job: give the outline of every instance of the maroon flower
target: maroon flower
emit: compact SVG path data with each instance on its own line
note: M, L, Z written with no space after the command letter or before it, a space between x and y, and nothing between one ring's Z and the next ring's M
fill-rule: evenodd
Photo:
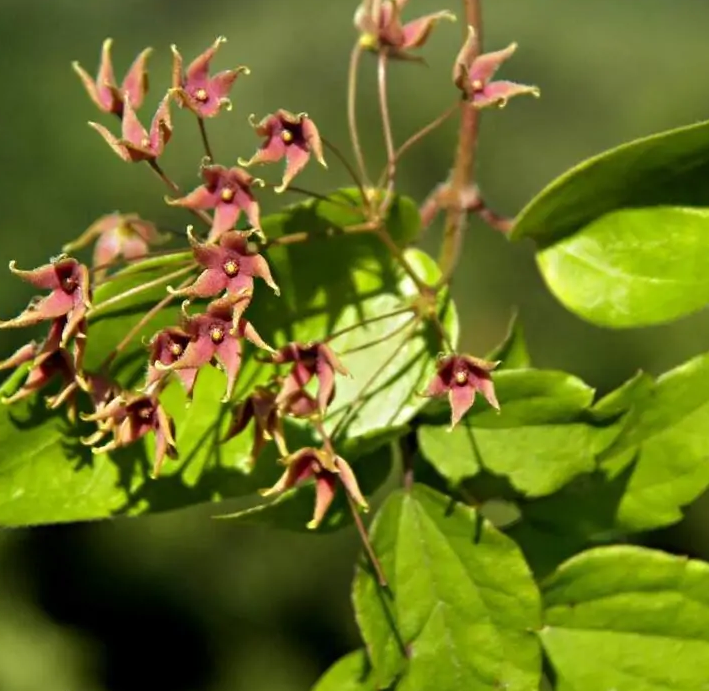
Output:
M177 97L179 105L190 109L201 118L215 117L223 107L231 110L231 103L228 97L229 92L240 73L249 74L248 67L240 66L234 69L220 72L210 78L209 71L210 63L222 43L226 42L226 38L220 36L213 44L193 61L183 74L183 59L176 46L172 45L173 58L172 91Z
M232 414L232 422L224 440L226 442L244 431L252 420L254 421L254 438L249 460L253 465L267 442L271 440L275 441L279 452L283 457L288 455L282 424L281 415L277 405L275 393L265 387L257 386L251 395L235 407Z
M154 224L146 220L141 219L137 214L121 214L117 212L103 216L90 225L88 229L74 241L64 246L63 250L69 252L85 247L95 241L93 260L93 267L105 267L121 256L127 259L137 259L146 255L149 250L149 246L165 241L167 236L160 234ZM104 272L96 272L97 276Z
M122 122L121 137L117 138L104 126L94 122L88 124L99 132L115 153L125 161L132 162L156 159L161 155L172 134L172 126L169 108L169 100L166 96L159 106L153 118L149 133L142 125L129 101L125 101Z
M111 53L112 39L108 38L103 43L98 73L95 81L76 61L71 64L81 80L88 94L102 112L115 114L122 117L124 108L124 100L128 100L134 109L140 108L148 88L148 76L146 66L147 60L152 51L151 47L147 48L140 53L129 69L120 87L117 86L112 64Z
M225 232L233 227L244 210L252 229L262 235L259 206L252 193L251 188L255 183L263 186L263 181L256 179L239 167L228 169L220 165L206 165L201 172L205 183L183 198L175 199L166 198L167 204L193 209L214 209L214 219L208 240L216 240Z
M227 401L231 396L241 364L242 354L241 338L245 338L258 347L273 353L273 349L264 342L251 323L240 317L245 307L242 299L237 301L232 296L210 302L205 313L194 316L184 315L184 329L190 336L190 341L184 352L175 362L168 366L155 362L157 369L170 370L198 369L215 359L220 364L227 376L227 385L223 400Z
M312 153L321 165L328 168L323 156L322 143L318 130L314 123L305 113L295 114L280 108L275 114L269 115L256 124L251 117L251 123L257 135L266 138L260 149L248 160L239 159L239 164L246 167L256 164L275 163L285 157L286 165L281 185L275 188L276 193L283 192L298 173L305 167Z
M76 380L76 372L78 353L82 351L76 345L74 356L61 345L63 332L66 326L66 318L62 317L52 322L46 339L40 344L33 341L23 346L11 356L0 364L0 370L13 369L31 362L23 385L12 395L2 399L3 403L10 404L23 399L45 388L59 375L63 383L59 393L47 399L47 405L53 409L68 401L70 401L69 416L72 420L75 415L74 395L78 387Z
M273 357L273 362L277 364L294 363L292 370L285 379L277 398L279 405L288 405L293 396L301 392L314 376L318 378L318 390L317 399L320 412L324 413L333 397L335 390L335 372L349 376L349 372L339 361L332 350L325 343L312 343L308 344L290 343L278 351Z
M437 372L424 395L429 396L440 396L448 394L452 413L451 428L455 426L473 405L477 391L481 392L491 406L498 410L500 406L496 398L490 372L498 366L499 362L490 362L467 355L453 354L440 359L438 365Z
M316 501L313 519L306 525L311 530L319 526L334 498L337 488L338 482L342 484L345 490L354 501L366 511L369 507L360 490L355 476L350 466L344 459L327 449L318 449L306 447L283 459L286 470L276 484L269 489L260 491L263 497L281 493L311 479L315 480Z
M442 19L455 20L455 16L447 11L441 11L423 16L402 25L400 14L408 0L382 0L377 14L376 3L362 2L355 14L355 26L361 33L359 43L364 48L376 51L385 51L392 57L403 59L413 59L407 51L423 46L436 23Z
M168 327L157 334L151 339L148 371L146 380L145 393L154 393L164 379L166 373L165 369L169 368L177 362L184 353L191 340L190 335L182 329L177 327ZM189 398L192 397L195 383L199 368L185 368L174 370L181 381ZM160 363L159 367L156 363Z
M457 87L461 89L475 108L481 108L492 106L504 107L509 99L518 95L529 94L539 98L540 92L536 86L530 86L508 81L492 81L493 76L502 64L513 55L517 48L517 44L513 43L503 50L487 53L474 57L477 49L477 37L473 27L469 27L469 34L467 39L456 59L453 71L453 79Z
M252 294L255 276L261 278L279 295L280 291L273 279L266 259L251 248L249 241L250 233L239 231L226 231L219 239L219 244L197 242L188 228L188 236L195 258L205 269L193 284L174 293L192 298L213 297L226 290L230 295Z
M85 420L96 422L99 428L96 434L82 441L91 446L94 454L109 452L132 444L151 432L155 433L155 459L152 473L153 477L157 477L166 457L176 458L177 452L174 436L174 424L155 395L121 394L92 414L80 416ZM111 441L101 446L94 445L109 433L113 434Z
M61 317L67 317L62 338L64 343L77 333L90 305L89 273L87 267L72 258L62 255L48 264L30 271L16 270L14 261L10 263L10 271L37 288L52 291L45 297L34 300L19 316L7 321L0 321L0 328L11 328L29 326L48 320L55 320Z

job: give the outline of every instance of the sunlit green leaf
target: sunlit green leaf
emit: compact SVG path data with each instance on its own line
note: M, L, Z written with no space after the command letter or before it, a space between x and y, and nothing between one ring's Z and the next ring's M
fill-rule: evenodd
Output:
M556 688L560 691L597 691L601 689L613 689L617 691L698 691L707 687L709 676L709 564L641 548L621 546L595 549L578 556L563 565L544 585L545 622L540 637L557 675Z
M396 689L450 691L461 689L482 690L537 691L541 673L540 653L533 633L539 626L539 598L533 579L516 545L469 508L451 503L450 499L428 488L416 485L411 492L400 491L390 496L373 526L371 536L375 552L383 557L382 566L390 588L380 589L368 565L359 565L354 586L354 600L357 619L365 641L377 684L385 686L401 675Z
M579 231L607 213L623 209L657 206L709 207L709 190L703 181L709 172L709 121L660 133L624 144L582 162L556 179L537 195L518 216L512 234L513 238L531 237L544 248Z
M709 211L705 209L661 207L639 209L623 209L601 216L579 231L541 250L537 256L539 267L551 292L570 310L587 320L600 325L618 328L644 326L666 322L699 310L709 303L709 278L705 258L709 250Z
M372 678L370 666L364 650L357 650L343 657L332 665L318 681L311 691L377 691L378 689Z
M528 369L501 371L493 377L502 411L498 414L481 403L451 432L447 425L422 425L419 429L419 442L424 455L442 475L454 483L475 475L480 468L508 477L514 488L529 496L539 496L552 493L576 476L595 469L596 430L583 416L593 399L593 391L578 379L560 372Z

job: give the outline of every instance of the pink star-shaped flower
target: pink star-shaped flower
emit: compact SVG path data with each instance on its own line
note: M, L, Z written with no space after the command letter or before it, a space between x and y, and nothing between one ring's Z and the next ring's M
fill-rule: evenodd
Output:
M437 372L424 395L434 397L448 394L452 414L451 421L451 428L455 426L472 406L476 396L476 392L481 392L491 406L498 410L500 406L496 398L490 372L498 366L499 362L490 362L467 355L452 354L441 359L438 364Z
M183 59L176 46L172 45L173 59L172 91L176 96L181 107L187 107L202 119L216 116L222 108L231 109L231 104L228 94L240 74L249 74L248 67L240 66L234 69L220 72L213 76L209 75L210 63L220 46L227 41L225 37L218 37L212 45L194 60L183 74Z
M483 54L475 57L477 45L477 37L473 27L469 27L469 33L468 38L458 55L454 64L453 79L457 87L461 89L475 108L483 108L491 106L504 107L510 98L524 94L530 94L537 97L541 94L537 86L530 86L502 80L492 81L493 77L502 64L512 56L517 48L517 44L513 43L503 50Z
M146 66L147 60L152 51L151 47L147 48L140 53L129 69L120 87L116 83L111 56L112 39L108 38L103 43L100 63L97 76L95 80L76 61L71 64L81 80L88 94L101 111L114 114L122 117L124 109L124 101L128 100L134 109L138 109L141 105L148 88L148 76Z
M285 158L286 166L281 185L275 188L276 193L282 193L294 178L306 165L312 154L321 165L328 168L323 156L322 143L316 124L304 113L294 114L280 108L276 113L267 116L258 123L251 122L257 135L266 138L260 149L248 160L239 159L239 164L246 167L256 164L274 163Z
M281 493L311 479L315 481L316 500L313 518L306 526L310 529L316 529L322 521L335 496L338 483L341 483L347 493L364 511L368 510L368 504L362 494L353 471L345 460L328 449L318 449L306 447L283 459L286 469L282 476L274 486L261 492L263 497Z
M159 106L153 118L149 133L143 126L138 119L135 111L129 101L125 101L122 121L121 138L116 137L104 126L94 122L88 122L105 140L118 156L128 162L134 162L146 160L153 160L162 155L165 146L171 138L172 132L172 126L169 108L169 98L165 97Z
M189 229L188 236L196 260L205 269L192 285L175 292L192 298L204 298L213 297L224 291L232 295L251 294L254 286L254 277L260 277L278 296L281 292L273 279L266 259L253 249L249 240L250 233L236 230L225 232L219 239L218 244L210 243L201 243L195 239Z
M254 231L262 235L259 206L251 190L254 184L263 184L263 181L256 179L239 167L229 168L219 165L208 165L203 167L201 172L204 183L186 196L178 199L166 199L168 204L198 210L214 209L214 219L208 240L217 240L225 232L233 228L243 210Z

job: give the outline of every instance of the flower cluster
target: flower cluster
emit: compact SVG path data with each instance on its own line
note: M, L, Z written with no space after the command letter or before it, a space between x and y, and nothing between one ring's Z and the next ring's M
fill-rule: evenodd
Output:
M349 464L335 452L320 423L335 394L335 375L348 373L326 343L289 343L277 350L266 343L246 314L260 280L277 295L281 294L264 254L259 204L253 188L265 184L244 169L285 160L285 171L274 191L282 193L313 156L324 167L323 146L317 126L306 114L279 110L252 125L263 144L249 160L239 159L239 168L215 164L210 153L201 165L202 184L190 193L166 198L168 204L188 209L210 226L202 239L188 228L192 278L177 287L167 287L166 298L147 313L95 372L84 368L84 355L91 342L92 296L99 285L114 280L113 268L151 255L151 247L166 241L168 236L139 215L115 212L101 217L63 249L68 253L93 245L92 264L88 265L65 253L34 270L24 272L11 263L10 271L46 295L34 299L18 317L0 323L0 329L48 324L46 338L28 343L0 365L1 370L24 367L24 383L4 401L9 404L54 386L46 402L53 410L65 404L71 419L79 417L96 428L81 440L96 453L109 453L152 435L154 446L152 476L158 476L166 459L177 459L179 431L162 401L162 393L173 378L180 382L191 401L201 370L212 365L224 370L226 382L221 401L232 407L232 423L224 442L253 426L252 462L256 462L267 441L274 441L285 468L284 476L263 496L280 492L311 478L315 482L317 500L311 528L318 526L340 485L357 505L368 507ZM177 185L167 179L158 161L174 135L170 109L172 102L195 113L202 129L204 120L232 107L228 96L239 74L249 74L244 66L210 75L210 64L225 39L219 38L184 70L182 56L174 45L172 85L160 102L147 130L137 116L148 89L147 60L151 49L141 52L118 87L111 60L111 40L105 40L95 80L76 62L73 66L98 110L120 119L120 134L99 123L90 122L119 157L128 162L146 162L178 193ZM147 344L145 378L137 389L125 389L111 373L111 364L118 353L161 309L178 296L184 299L180 321L154 334ZM232 400L247 341L265 354L264 364L273 368L272 380L235 404ZM284 420L288 417L312 420L322 435L322 449L288 450ZM247 231L234 228L243 212L249 225ZM318 384L311 394L309 384L315 378Z
M310 479L316 486L316 505L310 528L320 524L339 486L347 493L352 506L368 507L351 468L336 451L323 422L336 394L336 377L349 375L326 339L316 342L292 342L275 349L263 339L247 314L255 292L265 284L277 297L281 292L262 250L267 247L256 189L268 184L246 171L254 166L285 162L280 182L268 185L277 193L284 192L312 158L325 168L324 141L309 115L281 109L258 120L252 114L248 120L262 144L250 158L237 158L237 167L217 164L208 140L205 122L232 108L231 91L240 75L250 74L244 65L212 74L211 64L225 40L222 36L185 67L181 53L174 45L171 87L161 97L147 129L139 115L148 91L147 62L152 49L141 51L118 86L113 69L110 38L104 42L95 79L76 62L73 67L98 110L119 119L119 133L98 122L89 123L124 162L145 162L172 190L165 203L188 210L208 227L201 238L190 225L187 232L189 266L174 275L192 275L178 286L166 286L166 296L143 315L95 372L84 366L94 308L92 302L96 287L114 279L113 268L154 254L150 248L168 239L154 224L135 214L110 213L100 218L63 249L67 254L93 244L92 265L87 265L65 253L28 272L10 264L10 271L45 295L35 298L19 316L0 323L0 329L47 325L45 339L27 343L0 365L0 370L23 368L24 381L5 402L14 402L54 386L46 400L50 408L65 406L71 419L79 417L96 428L82 440L96 453L114 452L152 434L154 445L153 477L158 475L167 458L177 458L179 433L161 397L171 379L179 381L191 402L201 370L214 365L224 371L226 383L220 402L231 406L232 421L224 442L252 429L251 464L255 463L268 442L273 441L286 471L263 496L279 493ZM360 36L354 55L365 48L380 56L380 80L388 58L415 59L413 50L423 46L437 21L455 18L444 10L402 24L400 17L407 0L364 2L354 17ZM516 44L497 52L481 54L473 28L454 62L453 83L462 93L466 107L502 106L514 95L539 93L535 87L491 79L499 67L515 52ZM473 405L477 391L499 410L490 373L498 364L451 352L440 358L437 371L424 396L448 396L455 426ZM194 113L206 152L200 166L201 185L186 193L163 171L160 158L173 137L172 104ZM123 388L110 368L117 355L165 307L176 298L183 299L181 317L148 339L144 380L136 390ZM264 354L261 362L272 368L272 377L236 404L232 402L247 343ZM288 449L286 419L306 420L321 439L321 448ZM417 315L417 320L437 319L436 309L422 289L421 298L428 307ZM139 285L109 298L116 303L142 289ZM453 350L439 323L443 344ZM382 223L375 209L371 227ZM406 261L395 253L395 257L410 274ZM236 228L243 215L248 228ZM387 91L380 82L380 97Z

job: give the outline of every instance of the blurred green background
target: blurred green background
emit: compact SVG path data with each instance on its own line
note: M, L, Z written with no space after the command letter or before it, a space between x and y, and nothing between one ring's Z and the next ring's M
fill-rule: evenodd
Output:
M359 644L348 597L357 542L350 532L326 537L277 533L209 520L203 507L170 515L0 533L0 691L192 691L287 691L307 688L333 660ZM113 210L136 211L166 226L183 227L189 218L162 203L163 190L145 168L123 164L85 123L99 118L69 66L75 58L94 73L102 38L113 36L118 77L142 47L153 45L151 108L168 82L171 42L190 59L222 33L229 38L215 63L219 69L247 63L253 71L234 88L235 110L209 125L217 158L228 165L251 153L257 142L245 119L250 112L262 115L278 107L310 113L327 137L348 151L345 122L345 73L352 39L354 2L315 0L92 0L3 0L0 6L1 158L0 266L15 258L21 268L41 264L99 215ZM479 179L491 205L512 215L549 180L583 158L632 138L706 118L709 111L706 87L708 3L697 0L484 0L486 48L499 48L516 39L521 46L503 76L541 86L542 100L520 98L503 111L484 115L478 165ZM570 370L605 392L641 367L657 374L708 348L709 316L703 313L672 325L630 332L611 332L587 325L564 311L546 291L536 272L531 245L511 245L481 224L472 225L454 287L462 312L465 345L481 354L502 337L513 306L518 304L536 365ZM399 142L441 111L456 97L449 82L451 61L459 46L461 26L440 24L425 52L429 67L399 63L392 68L392 113ZM455 144L452 124L413 150L401 167L400 189L420 199L444 176ZM175 112L176 136L166 155L166 168L187 188L195 184L201 150L196 128L187 112ZM699 501L682 525L647 538L651 543L708 558L707 503ZM379 166L382 146L373 91L373 63L369 61L359 108L365 144ZM4 272L0 277L0 313L4 319L24 306L32 291ZM334 159L329 171L309 170L300 183L323 191L348 182ZM409 0L408 16L443 9L442 0ZM8 355L22 340L24 334L1 332L0 355ZM441 228L435 227L425 241L434 248Z

